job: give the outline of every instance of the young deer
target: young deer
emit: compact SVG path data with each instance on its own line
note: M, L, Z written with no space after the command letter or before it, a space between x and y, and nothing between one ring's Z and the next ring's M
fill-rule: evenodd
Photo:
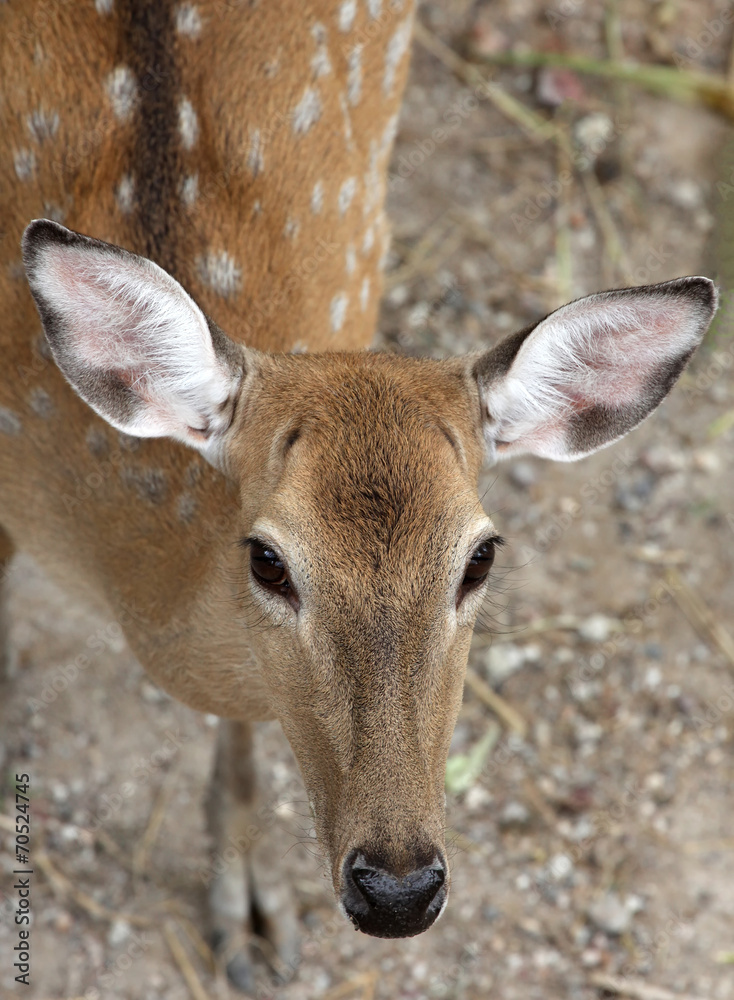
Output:
M0 557L24 548L65 583L100 594L125 625L128 642L154 681L193 708L222 716L211 810L216 849L239 843L243 850L211 886L212 929L230 955L229 974L244 988L252 982L246 950L230 953L256 909L283 962L295 963L298 929L287 891L264 858L265 840L247 833L257 812L250 741L253 721L278 718L299 763L340 907L360 930L384 938L414 935L430 927L446 906L449 876L444 845L444 768L459 706L472 628L490 573L497 534L476 493L481 463L526 453L564 461L578 459L619 438L654 410L674 384L707 329L717 301L712 282L701 276L593 295L572 303L481 353L444 362L366 352L376 321L386 236L382 207L386 172L406 70L412 12L408 3L281 0L277 11L249 3L101 0L84 6L30 2L2 7L3 144L0 150L3 376L0 395Z

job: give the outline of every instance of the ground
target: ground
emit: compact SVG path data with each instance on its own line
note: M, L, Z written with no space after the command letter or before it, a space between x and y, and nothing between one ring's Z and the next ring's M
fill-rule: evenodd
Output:
M303 915L304 957L293 982L261 991L280 1000L422 1000L429 997L462 1000L587 1000L615 993L647 1000L734 998L734 652L731 640L734 603L734 338L722 323L679 386L651 420L622 443L576 465L521 461L492 470L484 477L485 502L507 543L473 648L470 667L527 723L524 737L501 724L473 686L466 694L452 753L466 756L484 740L485 755L475 769L453 765L465 789L448 797L453 884L448 911L430 932L408 941L380 941L355 933L337 912L315 848L289 749L275 723L264 726L259 736L266 796L278 804L284 871L295 885ZM466 80L418 41L391 173L389 201L395 236L379 340L388 349L443 356L491 343L570 298L606 287L727 271L716 237L734 203L723 163L731 126L714 111L570 73L504 69L493 74L506 93L571 135L571 148L527 133L486 91L475 101ZM1 704L4 795L16 770L32 774L34 850L32 987L17 986L7 957L16 938L11 903L2 899L0 994L60 1000L98 989L102 997L159 1000L228 996L227 985L212 974L200 939L207 851L203 812L216 720L188 711L150 685L113 624L72 603L21 558L12 573L13 641L20 654L20 672ZM733 28L730 7L708 0L598 2L501 0L475 7L463 0L423 6L421 23L455 52L568 51L603 58L611 51L643 61L726 75ZM3 885L14 866L7 798L0 833ZM69 667L83 650L92 650L88 669Z

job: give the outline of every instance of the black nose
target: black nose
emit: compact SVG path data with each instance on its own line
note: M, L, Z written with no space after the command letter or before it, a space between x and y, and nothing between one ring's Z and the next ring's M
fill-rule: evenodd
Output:
M431 865L419 868L399 878L384 867L370 863L363 852L357 850L350 853L344 864L344 887L342 901L347 914L358 929L373 936L391 938L412 936L422 932L431 926L441 911L447 895L445 863L438 857Z

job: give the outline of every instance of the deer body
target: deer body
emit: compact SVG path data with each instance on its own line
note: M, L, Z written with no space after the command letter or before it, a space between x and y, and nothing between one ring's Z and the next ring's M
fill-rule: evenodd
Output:
M268 12L256 4L99 2L84 8L36 3L3 8L2 79L15 81L2 106L5 140L0 153L3 377L0 387L0 557L25 548L62 581L101 596L123 624L131 646L150 675L179 700L223 717L216 765L218 796L211 806L215 842L228 843L247 827L254 802L249 725L259 719L278 717L299 761L340 904L356 925L372 935L405 936L428 928L447 903L448 873L443 845L443 776L474 622L490 568L496 533L475 492L481 462L524 451L568 461L620 437L660 403L703 335L716 304L712 284L701 277L584 298L475 357L436 363L361 352L373 336L387 234L382 206L386 171L406 69L412 11L409 4L285 3ZM297 927L284 890L267 862L244 852L211 886L213 930L224 945L233 979L251 986L250 964L236 940L255 903L283 961L294 961Z

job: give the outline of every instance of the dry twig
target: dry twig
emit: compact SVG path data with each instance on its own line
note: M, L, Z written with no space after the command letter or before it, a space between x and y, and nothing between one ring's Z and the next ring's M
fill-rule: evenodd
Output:
M523 739L527 731L527 723L517 710L491 688L471 667L467 667L466 678L466 685L472 692L481 701L504 723L505 727L517 733Z
M175 788L176 771L171 771L167 775L157 792L147 827L144 833L135 848L132 865L134 874L139 875L143 873L148 864L149 856L159 832Z
M44 849L36 849L34 857L34 862L41 870L57 894L63 897L69 897L82 909L95 919L111 922L119 920L123 920L129 924L144 927L150 927L154 922L152 918L111 910L99 903L83 891L75 887L71 881L57 868L52 863Z
M162 926L163 934L173 957L185 981L194 1000L211 1000L201 982L198 975L176 933L174 924L168 921Z
M703 1000L705 999L687 994L674 993L666 989L649 984L643 981L603 974L599 973L592 976L590 981L593 986L600 989L636 1000Z
M356 990L361 989L361 995L359 1000L373 1000L378 977L378 973L374 971L366 973L360 974L349 981L341 984L328 992L323 996L323 1000L346 1000L354 994Z
M675 600L688 620L708 643L718 648L734 668L734 640L723 624L716 619L713 613L703 600L689 585L675 569L670 569L666 575Z

